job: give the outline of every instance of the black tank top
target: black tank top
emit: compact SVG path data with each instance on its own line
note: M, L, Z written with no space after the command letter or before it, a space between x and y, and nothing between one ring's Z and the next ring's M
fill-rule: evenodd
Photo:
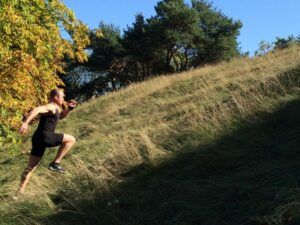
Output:
M54 132L58 121L60 117L60 113L58 109L56 107L56 111L55 114L50 113L44 114L41 115L39 123L37 130L37 132L46 133L44 132L48 133L50 132L52 133Z

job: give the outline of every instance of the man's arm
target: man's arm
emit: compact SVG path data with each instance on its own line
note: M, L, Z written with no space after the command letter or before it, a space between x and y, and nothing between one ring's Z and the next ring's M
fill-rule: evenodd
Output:
M68 108L64 110L60 113L60 119L62 119L66 117L70 111L74 109L76 107L77 103L78 102L74 100L70 100L72 101L68 102Z
M28 125L38 114L42 113L46 113L50 111L54 111L53 108L54 106L50 104L46 104L48 105L45 105L37 107L30 111L30 112L22 124L20 129L19 132L21 134L27 131L28 129Z
M60 113L60 119L62 119L66 117L71 110L68 108L64 110Z

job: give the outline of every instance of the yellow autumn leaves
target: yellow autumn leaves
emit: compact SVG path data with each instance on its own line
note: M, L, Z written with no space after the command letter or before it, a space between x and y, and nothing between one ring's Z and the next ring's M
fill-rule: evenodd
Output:
M15 130L20 124L22 115L38 104L42 104L46 102L49 91L59 85L63 85L62 81L58 78L57 73L63 73L65 65L63 59L74 60L81 62L88 60L84 50L89 43L88 33L89 31L88 27L76 19L73 12L69 9L59 0L0 0L0 32L1 36L0 41L0 126ZM70 34L71 40L62 39L61 34L62 29ZM5 136L2 131L0 127L0 136Z

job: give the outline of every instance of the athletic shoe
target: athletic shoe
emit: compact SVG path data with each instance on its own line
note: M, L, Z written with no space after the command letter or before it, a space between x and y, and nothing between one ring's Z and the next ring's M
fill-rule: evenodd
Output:
M65 173L65 171L61 166L59 163L52 162L50 163L48 169L49 167L49 170L61 173Z

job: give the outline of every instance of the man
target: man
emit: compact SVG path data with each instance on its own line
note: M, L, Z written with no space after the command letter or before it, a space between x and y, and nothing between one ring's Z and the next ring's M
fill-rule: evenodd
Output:
M49 166L49 169L56 172L65 172L63 168L60 166L60 162L65 155L70 149L74 144L76 140L73 136L66 134L58 133L54 133L58 120L66 117L69 112L77 105L77 102L73 100L68 103L68 108L62 111L61 112L61 108L64 102L64 98L65 96L63 90L59 89L55 89L50 92L50 100L48 104L36 107L32 110L24 121L19 131L21 135L28 130L28 125L37 115L41 114L39 124L32 138L32 149L30 155L28 164L21 176L21 180L19 188L18 193L22 194L28 182L30 177L40 161L44 154L46 147L51 147L60 146L56 156Z

